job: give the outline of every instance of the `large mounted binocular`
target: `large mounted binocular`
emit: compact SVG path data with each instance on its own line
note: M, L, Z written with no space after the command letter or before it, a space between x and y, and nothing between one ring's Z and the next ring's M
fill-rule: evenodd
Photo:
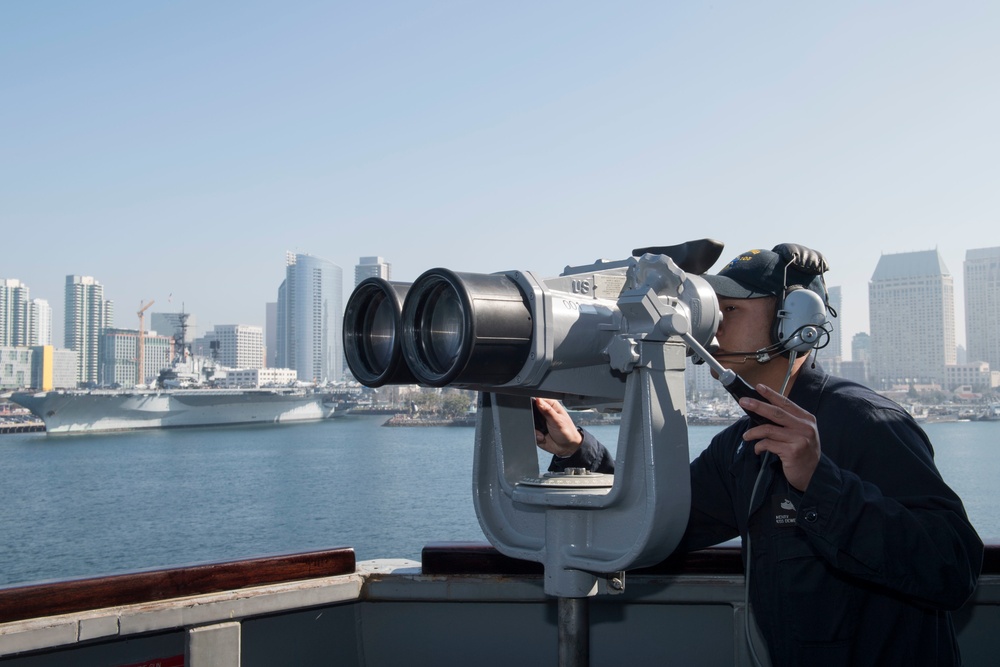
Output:
M684 374L685 354L704 356L721 320L716 294L701 275L719 258L723 244L704 239L674 246L636 249L627 259L566 268L559 277L544 279L520 270L484 275L432 268L407 285L370 277L358 285L347 304L344 327L345 354L353 375L366 386L415 383L433 387L451 386L479 391L472 494L483 533L503 555L544 563L546 593L560 598L560 619L581 618L576 602L600 591L602 574L658 563L676 547L687 524L690 503ZM567 406L622 410L614 475L584 472L539 474L531 396L558 398ZM563 653L562 635L583 636L581 627L560 629L560 665Z
M358 285L347 302L344 326L345 353L350 370L362 385L415 384L434 387L449 386L489 392L558 398L573 406L612 405L622 401L627 374L642 361L637 340L664 340L675 335L708 346L721 320L715 293L701 275L719 258L723 244L706 238L674 246L638 248L626 259L566 268L558 277L542 279L527 271L509 271L491 274L461 273L442 268L429 269L410 284L375 278L366 279Z

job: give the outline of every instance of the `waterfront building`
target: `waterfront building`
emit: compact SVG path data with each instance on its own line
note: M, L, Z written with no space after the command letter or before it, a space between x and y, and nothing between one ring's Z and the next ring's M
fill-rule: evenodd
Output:
M279 288L277 314L278 355L277 366L295 369L299 381L324 383L340 380L343 375L343 269L332 262L311 255L286 253L286 277Z
M143 351L143 372L138 374L138 330L107 328L102 334L99 348L98 381L99 386L131 388L140 385L149 386L155 384L161 370L170 366L173 355L173 339L167 336L145 333Z
M195 340L193 350L196 355L213 358L218 364L226 368L247 369L258 369L264 366L263 330L260 326L237 324L215 325L212 331Z
M25 389L34 389L48 391L53 389L72 388L76 387L76 353L70 350L56 349L50 345L29 347L0 346L0 389L6 390Z
M945 371L945 387L951 389L961 386L970 386L974 392L987 392L995 388L994 379L995 372L991 372L990 365L984 361L961 364L947 365Z
M31 313L30 305L29 288L18 279L0 279L0 346L29 346L30 319Z
M690 356L686 358L685 371L685 388L687 398L691 400L714 397L720 397L726 393L719 381L712 376L710 367L706 364L695 364Z
M862 332L858 332L852 338L851 345L852 361L842 361L839 370L840 376L858 383L870 386L869 369L871 341L869 334Z
M66 280L65 293L64 342L65 347L77 352L77 382L97 384L100 380L98 367L100 338L104 330L113 326L113 302L104 300L104 288L96 279L90 276L67 275Z
M954 316L954 294L953 279L937 250L882 255L869 283L869 310L871 341L871 382L877 390L901 384L945 384L945 366L956 363L956 340Z
M36 346L52 346L52 310L47 300L36 298L31 301L31 314L29 320L29 345Z
M371 256L367 257L360 257L359 262L355 267L355 287L364 280L370 277L375 277L387 280L391 280L391 265L385 261L382 257L376 256Z
M77 353L72 350L56 348L50 345L32 347L34 357L32 365L32 387L45 391L56 389L70 389L76 387Z
M31 383L31 376L33 356L31 348L24 346L16 346L2 345L0 349L0 390L8 390L29 387Z
M871 356L871 338L869 334L865 332L858 332L852 338L852 360L862 362L867 366L870 362Z
M293 369L281 368L253 368L249 369L227 369L224 378L219 381L220 386L239 388L257 388L271 386L286 386L294 384L297 379L297 373Z
M1000 247L967 250L964 266L964 285L967 358L969 362L983 361L988 363L991 369L1000 371Z

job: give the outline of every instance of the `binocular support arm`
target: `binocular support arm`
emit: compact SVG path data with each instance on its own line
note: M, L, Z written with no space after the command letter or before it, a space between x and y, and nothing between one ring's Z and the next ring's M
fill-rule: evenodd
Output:
M681 539L689 517L690 501L689 457L684 385L685 346L675 339L667 341L635 341L639 361L627 377L614 475L552 473L540 476L529 397L482 392L477 420L474 465L474 502L481 526L490 542L503 554L544 564L546 594L574 599L597 594L598 575L654 564L669 556Z

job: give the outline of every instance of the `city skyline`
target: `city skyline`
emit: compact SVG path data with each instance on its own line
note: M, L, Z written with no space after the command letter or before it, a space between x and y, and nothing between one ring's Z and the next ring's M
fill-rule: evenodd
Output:
M710 237L726 243L721 262L748 248L795 242L821 250L831 263L828 284L842 286L843 341L868 328L867 284L881 255L937 249L955 282L957 342L966 346L962 267L966 249L1000 247L998 92L988 85L997 56L1000 7L982 1L951 8L921 1L896 10L845 2L836 6L627 4L575 3L572 11L530 3L458 8L449 3L390 3L381 9L306 3L279 9L260 2L206 6L183 1L166 5L33 6L22 3L0 7L0 42L7 99L0 116L10 131L0 142L6 158L0 169L0 223L14 238L0 246L0 277L21 280L53 307L53 331L62 331L60 294L66 274L96 276L115 305L115 326L135 327L139 305L155 299L155 310L197 312L202 333L217 324L265 324L265 303L275 301L286 251L316 255L350 271L360 256L383 256L393 265L393 279L408 281L433 266L480 272L521 269L552 277L566 266L626 257L633 248Z
M955 295L953 279L937 250L882 255L869 284L872 333L859 332L852 336L850 361L844 358L840 321L833 319L828 345L823 345L819 360L835 374L885 390L911 384L969 391L998 384L1000 362L996 319L1000 301L1000 247L967 250L963 270L970 285L964 299L978 316L966 324L980 345L975 351L960 350L955 339ZM286 278L279 287L277 303L266 303L266 327L250 324L218 325L193 341L191 350L197 355L210 356L226 367L251 369L276 368L302 381L338 381L343 351L339 344L343 323L342 311L343 269L311 254L286 254ZM113 326L114 303L103 299L104 287L92 276L66 276L66 318L74 323L65 330L79 339L64 350L23 345L5 346L8 360L0 385L23 387L28 375L52 387L57 377L75 382L74 375L99 385L130 386L136 382L136 369L143 366L147 383L168 361L167 343L184 328L186 339L198 333L191 328L197 316L191 313L149 313L150 323L165 326L170 335L153 327L145 329L148 353L144 364L136 330ZM30 288L17 280L0 279L0 338L7 340L37 328L35 308L28 309ZM354 285L371 276L390 279L391 263L379 256L361 256L355 266ZM842 309L841 286L828 285L828 303L832 314ZM695 386L710 382L705 369L689 365ZM93 326L104 322L99 344L94 345ZM51 355L71 351L58 369ZM31 354L50 355L38 369ZM277 354L265 354L265 331ZM87 362L95 352L99 358L96 362Z
M230 321L215 315L216 310L196 313L183 301L174 298L172 293L168 294L164 303L159 299L146 299L156 301L152 314L163 315L184 312L199 317L196 333L200 336L212 330L213 326L248 325L266 327L266 306L276 301L278 292L276 288L272 296L263 298L255 308L251 303L243 311L250 314L246 318ZM955 291L954 309L955 315L956 344L968 349L964 333L966 325L964 310L965 302L963 284L965 256L969 250L986 251L997 249L993 248L967 248L959 251L962 260L958 271L952 270L942 252L936 249L890 252L883 253L878 257L924 252L939 252L953 280ZM870 333L869 309L867 290L871 279L864 283L865 293L862 298L863 312L844 311L844 305L837 309L843 338L849 341L856 333ZM120 301L114 298L114 287L101 283L108 292L107 300L115 305L114 323L117 328L132 329L137 328L138 321L137 312L139 308L123 308ZM62 308L54 308L52 312L52 331L63 331L64 325ZM856 285L833 284L830 277L836 273L832 270L827 275L827 286L838 287L844 293L857 292ZM727 249L709 273L713 273L722 268L728 260ZM371 257L359 256L354 263L346 267L333 263L344 271L355 272L358 266L357 261ZM344 281L343 303L345 304L354 286L353 282ZM393 276L393 280L412 282L422 271L406 278ZM20 280L31 292L34 301L39 300L31 286L25 280ZM850 345L842 347L842 357L849 359ZM562 270L557 270L550 274L533 271L547 277L556 275ZM851 330L847 328L855 323L860 323L862 328ZM39 297L51 306L54 299ZM848 303L847 308L858 305L856 293L854 304ZM199 292L193 294L195 303L199 301ZM320 256L308 251L300 254ZM0 275L0 279L19 279ZM598 255L591 259L608 258L602 255ZM389 264L393 264L390 258L385 258ZM58 345L58 338L51 341ZM146 294L154 290L143 290ZM100 282L100 276L93 276ZM446 268L455 268L451 264Z
M295 256L324 265L332 265L339 270L341 278L337 282L343 282L344 304L357 281L368 275L379 275L383 278L393 263L383 256L360 256L348 271L354 273L354 283L341 280L345 269L319 257L306 253L299 254L286 253L285 262L295 266ZM933 262L943 262L943 258L938 251L915 251L913 252L887 253L881 256L879 264L874 269L868 287L878 283L878 273L883 262L894 264L912 262L911 258L934 258ZM267 308L276 306L276 302L261 302L260 307L260 320L212 324L203 327L197 326L188 336L195 335L199 338L211 333L213 328L247 326L259 327L262 332L268 330ZM838 317L835 321L835 337L839 337L840 357L844 360L854 360L850 348L850 342L857 333L869 334L869 327L862 331L846 332L842 318ZM970 258L968 262L970 266L981 266L983 258L991 258L995 263L1000 256L1000 247L986 248L968 248L965 252ZM955 315L953 323L956 332L964 329L965 322L959 320L959 304L967 302L968 297L956 286L949 301ZM842 298L843 286L830 284L828 280L831 302L838 314L842 309ZM276 333L264 337L264 342L268 349L268 358L272 358L277 346ZM157 309L148 314L152 318L170 318L181 311ZM948 269L951 285L959 285L961 275L966 273L966 262L963 260L963 271L958 275ZM978 318L995 316L993 300L989 300L984 307L990 310ZM121 329L135 329L127 323L114 319L114 327ZM207 315L186 311L193 323ZM147 329L162 335L172 336L175 331L160 331L147 325ZM966 349L965 341L958 338L956 333L955 346ZM97 283L103 292L106 288L97 277L86 277ZM31 288L22 281L18 281L21 288ZM983 287L974 297L981 300ZM112 303L112 310L121 310L114 306L114 299L106 299ZM988 342L995 348L995 335ZM76 276L66 276L67 280L80 278ZM280 290L276 290L276 298L280 298ZM834 354L832 348L824 354ZM866 322L869 315L866 309ZM210 312L206 317L211 318Z

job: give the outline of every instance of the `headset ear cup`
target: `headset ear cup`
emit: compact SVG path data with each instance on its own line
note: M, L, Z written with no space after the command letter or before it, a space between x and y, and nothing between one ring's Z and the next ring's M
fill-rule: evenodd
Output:
M799 352L806 352L812 349L823 346L829 335L830 326L827 311L822 299L815 292L801 287L794 287L789 289L775 317L774 335L783 353L794 349Z

